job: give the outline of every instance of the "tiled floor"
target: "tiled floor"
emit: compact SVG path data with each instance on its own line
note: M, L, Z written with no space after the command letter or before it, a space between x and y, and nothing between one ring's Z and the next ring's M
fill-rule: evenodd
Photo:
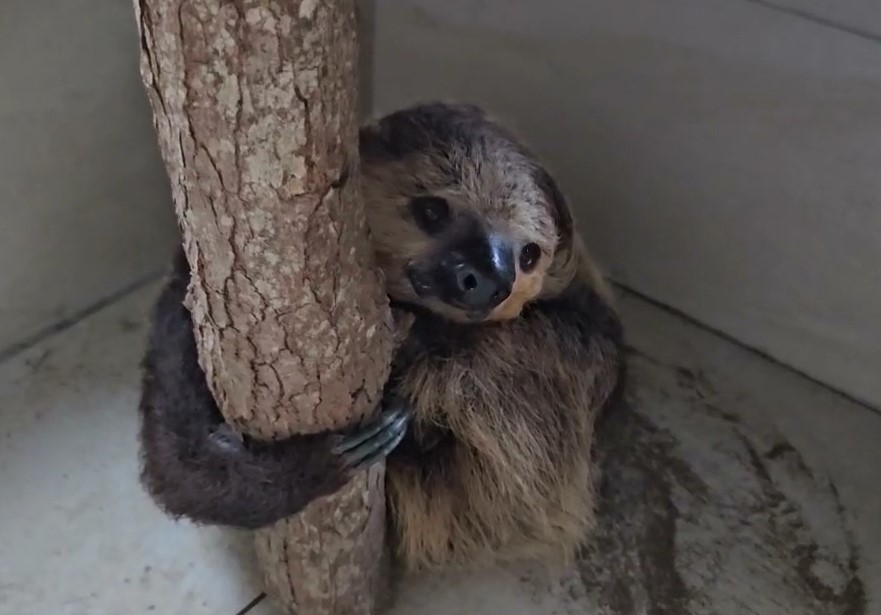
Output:
M86 320L0 365L0 614L7 615L200 614L235 615L260 593L246 535L215 529L199 529L163 518L141 491L137 483L136 432L137 369L145 330L144 317L157 288L153 285L135 293ZM675 377L684 373L699 373L714 384L714 404L747 425L775 429L799 450L814 475L827 475L837 490L847 529L857 546L859 571L867 606L860 611L816 610L825 613L881 614L881 491L876 473L881 464L881 416L643 302L628 297L622 305L637 355L634 360L638 403L667 413L694 405L694 386ZM578 579L542 583L540 575L519 570L499 570L478 575L452 574L411 579L399 600L393 615L488 614L537 615L591 613L573 599ZM264 615L274 612L266 600L249 612Z

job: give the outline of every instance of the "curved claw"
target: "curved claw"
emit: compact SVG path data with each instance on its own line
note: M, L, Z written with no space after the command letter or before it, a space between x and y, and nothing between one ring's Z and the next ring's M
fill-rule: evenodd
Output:
M332 452L340 456L345 469L355 471L368 467L386 457L402 440L406 432L410 418L409 411L401 404L397 404L385 412L374 422L339 440L337 444L332 448Z
M244 448L244 443L242 437L232 427L224 423L214 429L209 435L209 440L213 446L217 448L225 454L234 454L242 452Z

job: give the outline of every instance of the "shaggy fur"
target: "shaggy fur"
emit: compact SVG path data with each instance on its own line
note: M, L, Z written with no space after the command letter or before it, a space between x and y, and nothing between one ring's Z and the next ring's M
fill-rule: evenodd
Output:
M412 409L411 426L403 443L390 454L386 481L397 552L409 566L464 564L513 558L571 556L592 526L594 501L591 451L596 419L617 385L622 361L622 331L606 285L575 233L569 208L552 178L526 149L474 107L432 103L395 113L362 130L361 143L366 211L373 241L392 302L416 313L415 322L395 359L388 394L406 399ZM276 444L251 442L242 453L204 454L206 437L221 421L199 371L160 365L168 351L146 364L144 428L145 480L155 497L172 511L201 521L253 526L256 517L267 522L293 512L340 480L325 443L330 434ZM527 274L518 269L513 293L482 322L468 322L465 314L447 304L417 296L405 274L407 266L433 253L436 241L420 232L406 211L411 198L428 195L446 198L455 216L472 217L521 246L536 242L542 254L537 267ZM189 316L180 305L181 292L160 305L150 351L179 339L178 353L196 360ZM199 460L183 465L173 457L195 451ZM171 506L168 493L185 494L190 500L176 499Z
M398 552L408 564L423 566L476 563L486 559L571 556L593 525L594 479L590 454L597 414L616 385L621 328L614 314L596 293L582 282L575 282L560 296L529 306L518 319L506 323L475 326L434 323L423 317L401 351L402 374L397 391L413 402L414 421L410 432L422 454L415 462L402 454L390 456L387 482Z

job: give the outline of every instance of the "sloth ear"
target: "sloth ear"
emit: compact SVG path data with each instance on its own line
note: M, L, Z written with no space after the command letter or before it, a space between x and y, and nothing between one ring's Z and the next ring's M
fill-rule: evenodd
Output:
M544 195L548 207L556 226L561 248L571 245L574 228L573 218L567 202L556 182L547 170L537 164L534 173L534 181Z

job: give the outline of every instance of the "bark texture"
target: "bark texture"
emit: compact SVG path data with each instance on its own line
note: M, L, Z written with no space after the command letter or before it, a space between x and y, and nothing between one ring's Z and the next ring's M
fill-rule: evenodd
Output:
M371 412L379 403L393 352L390 314L381 279L373 264L358 187L357 122L358 46L354 0L135 0L141 36L141 71L152 109L193 279L188 296L203 369L226 420L256 437L271 438L344 426ZM256 536L269 590L294 613L371 614L382 574L384 518L383 471L381 467L360 475L337 495L316 502L302 514Z

